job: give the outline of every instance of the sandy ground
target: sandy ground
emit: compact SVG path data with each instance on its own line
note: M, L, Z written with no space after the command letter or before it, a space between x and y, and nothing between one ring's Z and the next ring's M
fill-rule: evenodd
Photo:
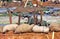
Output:
M9 32L5 34L0 33L0 39L52 39L52 32L47 33L49 34L41 33L25 33L15 34L14 35L12 31ZM55 33L54 37L55 35L54 39L60 39L59 35L60 37L60 32L55 32Z

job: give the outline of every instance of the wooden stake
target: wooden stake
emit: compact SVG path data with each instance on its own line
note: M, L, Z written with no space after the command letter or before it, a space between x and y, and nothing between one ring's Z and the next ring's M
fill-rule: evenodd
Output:
M34 16L34 24L36 24L36 23L35 12L33 18Z
M8 12L9 14L9 19L11 25L12 23L12 15L10 11Z
M40 11L41 12L40 15L41 13L40 17L41 17L40 21L40 25L42 25L42 16L43 14L42 13L44 12Z
M20 15L19 13L18 20L18 25L20 25Z
M54 39L54 30L52 33L52 39Z
M35 14L37 12L34 12L34 16L33 15L34 19L34 23L36 26L37 22L37 16Z

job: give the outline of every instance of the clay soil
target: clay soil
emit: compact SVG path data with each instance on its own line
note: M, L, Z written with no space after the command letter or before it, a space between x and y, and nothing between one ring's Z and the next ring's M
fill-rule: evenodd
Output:
M52 32L47 33L49 34L43 33L32 33L34 32L29 33L25 33L15 34L11 31L8 32L4 34L0 33L0 39L52 39ZM60 32L55 32L54 39L60 39Z

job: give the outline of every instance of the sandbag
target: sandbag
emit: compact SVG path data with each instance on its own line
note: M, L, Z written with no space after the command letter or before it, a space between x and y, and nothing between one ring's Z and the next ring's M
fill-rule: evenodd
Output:
M40 26L36 25L32 28L33 32L45 32L45 33L49 32L49 27L44 26Z
M60 31L60 23L56 23L56 21L54 24L54 22L50 24L50 30L53 31Z
M24 24L19 25L16 29L15 32L15 33L26 32L31 32L34 25Z
M5 25L3 28L3 32L10 31L12 31L10 30L14 31L18 25L16 24L7 24L9 25Z

